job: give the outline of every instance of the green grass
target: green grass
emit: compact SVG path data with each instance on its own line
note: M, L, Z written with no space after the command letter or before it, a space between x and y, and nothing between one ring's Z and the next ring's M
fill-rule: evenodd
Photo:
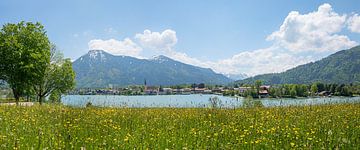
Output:
M0 103L4 103L15 102L15 99L11 98L0 98Z
M14 103L17 101L13 98L0 98L0 103ZM19 102L25 102L28 100L21 98L20 97Z
M195 109L186 108L182 109L168 108L139 109L129 108L75 108L51 105L26 107L14 106L0 106L0 149L78 149L82 147L89 149L166 149L337 149L360 149L360 104L338 104L334 105L272 108L212 109Z

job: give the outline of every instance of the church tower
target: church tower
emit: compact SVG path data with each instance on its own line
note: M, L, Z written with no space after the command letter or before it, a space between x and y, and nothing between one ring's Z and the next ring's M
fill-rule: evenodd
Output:
M147 91L147 83L145 78L144 81L144 92Z

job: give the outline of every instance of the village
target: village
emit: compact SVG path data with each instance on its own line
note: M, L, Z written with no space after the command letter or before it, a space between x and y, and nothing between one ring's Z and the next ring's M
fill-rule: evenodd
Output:
M227 86L223 85L205 85L204 83L196 84L175 85L171 86L150 86L146 84L146 82L142 85L133 85L125 87L116 87L110 84L108 88L82 88L73 90L68 93L71 95L178 95L201 94L210 94L228 96L239 96L243 97L264 98L282 98L313 97L320 97L343 96L349 96L358 95L359 92L357 87L355 86L340 84L342 85L332 84L325 84L317 82L312 84L293 84L265 85L261 81L252 85L247 84Z
M255 91L255 87L249 86L236 87L218 86L220 85L214 86L208 86L203 83L195 84L179 86L151 86L143 85L123 87L118 88L111 86L108 88L98 88L100 89L89 88L75 89L68 94L77 95L178 95L201 94L211 94L229 96L244 96L246 92ZM258 93L261 97L265 97L269 96L270 86L268 85L261 85Z

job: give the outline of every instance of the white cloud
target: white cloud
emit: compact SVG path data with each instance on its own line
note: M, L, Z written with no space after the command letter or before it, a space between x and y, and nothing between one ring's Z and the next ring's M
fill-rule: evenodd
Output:
M172 49L173 47L177 42L176 32L172 30L168 29L164 31L160 33L161 32L151 32L150 30L146 30L141 34L136 34L135 37L143 47L152 49L153 50L164 51L168 51Z
M119 41L114 39L105 40L97 39L91 40L88 44L90 50L103 50L112 54L117 55L123 55L136 57L141 58L140 53L142 50L142 48L140 47L130 39L129 38L125 38L123 41Z
M347 36L343 35L336 34L339 33L345 25L346 21L346 15L340 15L334 12L330 4L325 3L319 7L317 11L306 14L300 14L299 12L295 11L290 12L284 21L279 30L274 32L266 38L268 40L273 41L277 44L291 51L296 52L307 52L311 51L313 52L336 51L340 49L345 49L357 45L357 42L350 40Z
M210 62L206 61L202 61L196 58L188 56L186 53L179 52L174 49L174 47L177 43L178 40L175 31L170 29L168 29L161 32L153 32L149 30L144 30L144 32L143 33L139 33L135 35L135 38L144 48L148 48L155 51L159 53L167 56L173 59L180 61L184 63L190 64L203 67L209 68L211 67Z
M318 60L336 51L349 48L358 44L357 42L350 40L347 36L338 34L347 26L353 32L359 31L360 17L356 14L351 17L347 20L346 15L340 15L332 10L331 5L325 3L319 7L317 11L312 12L305 14L301 14L296 11L290 12L279 29L267 37L267 40L273 41L273 45L267 48L241 52L229 58L216 61L201 60L190 56L185 53L177 51L174 48L178 41L175 30L168 29L161 32L153 32L149 30L145 30L141 33L136 34L134 38L141 47L128 38L123 41L118 41L111 39L106 41L100 40L93 40L89 42L89 49L102 49L114 54L126 55L138 57L141 57L142 48L154 51L158 54L162 54L174 59L185 63L212 69L216 72L228 74L247 74L252 76L257 74L281 72L299 65Z
M328 4L324 4L319 7L317 11L306 14L301 14L295 11L290 12L284 21L279 30L274 32L267 37L267 40L274 41L273 45L267 48L241 52L227 59L219 60L214 62L208 61L201 61L198 59L190 57L185 54L177 52L172 52L170 57L187 63L204 67L209 67L213 69L217 72L234 74L245 73L249 75L254 75L268 73L281 72L299 65L318 60L336 51L353 47L359 43L350 40L346 35L337 35L346 26L346 15L340 15L333 11L332 6Z
M245 73L248 75L254 75L268 73L281 72L291 68L295 66L309 62L313 60L313 58L308 56L297 56L291 53L284 49L277 47L270 47L268 48L255 50L253 51L247 51L239 53L230 58L219 61L213 65L214 70L224 73L231 73L236 74Z
M212 61L202 60L189 56L185 53L178 52L174 50L169 51L164 54L171 58L185 63L207 68L212 68L215 72L227 74L229 73L234 74L241 74L245 73L248 75L255 75L259 74L277 72L281 72L291 68L295 66L303 64L317 59L315 57L307 56L297 56L287 52L287 51L278 47L270 47L268 48L242 52L235 55L230 58L216 61Z
M360 16L357 14L355 14L351 16L348 20L347 25L348 23L348 28L351 32L355 32L360 33Z

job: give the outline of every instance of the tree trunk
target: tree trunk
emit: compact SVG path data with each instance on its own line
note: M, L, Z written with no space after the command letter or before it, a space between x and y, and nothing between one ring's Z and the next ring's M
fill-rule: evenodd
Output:
M14 88L12 88L14 97L16 102L16 105L19 105L19 101L20 95L18 91L19 90L17 90Z
M41 84L37 92L39 93L37 93L38 97L38 101L41 106L42 104L45 93L44 95ZM35 90L36 92L36 89Z
M44 97L45 96L41 94L39 95L38 96L38 101L40 105L42 105Z

